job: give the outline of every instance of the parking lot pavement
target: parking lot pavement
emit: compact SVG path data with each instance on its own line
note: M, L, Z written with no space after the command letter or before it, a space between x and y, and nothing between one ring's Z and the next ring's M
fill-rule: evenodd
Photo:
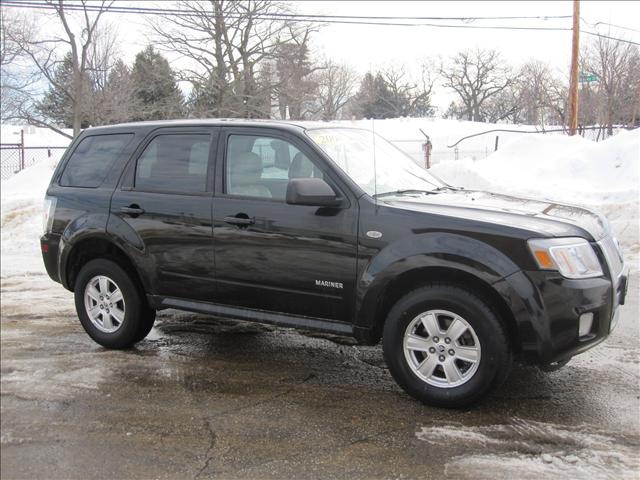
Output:
M293 332L169 311L162 312L148 339L129 351L107 351L90 341L76 319L71 295L44 276L2 278L1 349L1 478L30 478L181 478L435 478L445 474L455 478L637 478L640 474L640 366L638 292L633 286L618 329L606 343L576 358L561 371L545 374L533 368L515 367L505 386L477 407L462 411L427 408L400 391L385 368L380 347L364 347Z

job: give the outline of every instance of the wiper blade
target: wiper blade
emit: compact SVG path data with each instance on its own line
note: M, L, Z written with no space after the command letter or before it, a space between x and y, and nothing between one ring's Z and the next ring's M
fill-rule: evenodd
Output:
M407 194L436 194L440 192L439 188L432 190L427 190L409 189L384 192L373 195L374 198L378 198L384 196L402 195Z

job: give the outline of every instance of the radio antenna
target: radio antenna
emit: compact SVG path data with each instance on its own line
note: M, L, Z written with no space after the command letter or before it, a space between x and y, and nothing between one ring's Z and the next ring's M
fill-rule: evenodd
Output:
M376 208L377 210L377 201L378 203L377 194L377 170L376 159L375 126L375 120L376 119L372 118L372 136L373 154L373 158L374 180L374 197Z

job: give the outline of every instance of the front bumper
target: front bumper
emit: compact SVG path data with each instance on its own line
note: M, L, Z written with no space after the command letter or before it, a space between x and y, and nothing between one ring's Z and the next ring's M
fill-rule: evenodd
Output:
M619 316L619 307L624 304L628 286L628 275L622 273L614 280L604 277L577 280L564 278L558 272L544 271L521 271L513 274L503 280L502 289L508 283L511 294L505 296L511 305L517 323L518 337L523 358L527 363L544 364L551 364L564 361L593 347L604 340L612 331ZM587 333L579 334L580 317L585 314L593 314L593 321Z

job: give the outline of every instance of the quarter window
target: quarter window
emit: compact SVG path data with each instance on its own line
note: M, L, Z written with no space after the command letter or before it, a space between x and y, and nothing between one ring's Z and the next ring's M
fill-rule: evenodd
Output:
M99 186L104 180L112 165L133 137L133 134L113 134L109 135L98 135L86 137L78 144L66 165L60 180L60 186L85 187L95 188Z
M187 193L201 193L206 191L206 183L210 144L210 136L205 134L191 134L187 135L167 134L156 136L147 146L139 158L136 166L135 183L135 188L139 190L154 190Z

